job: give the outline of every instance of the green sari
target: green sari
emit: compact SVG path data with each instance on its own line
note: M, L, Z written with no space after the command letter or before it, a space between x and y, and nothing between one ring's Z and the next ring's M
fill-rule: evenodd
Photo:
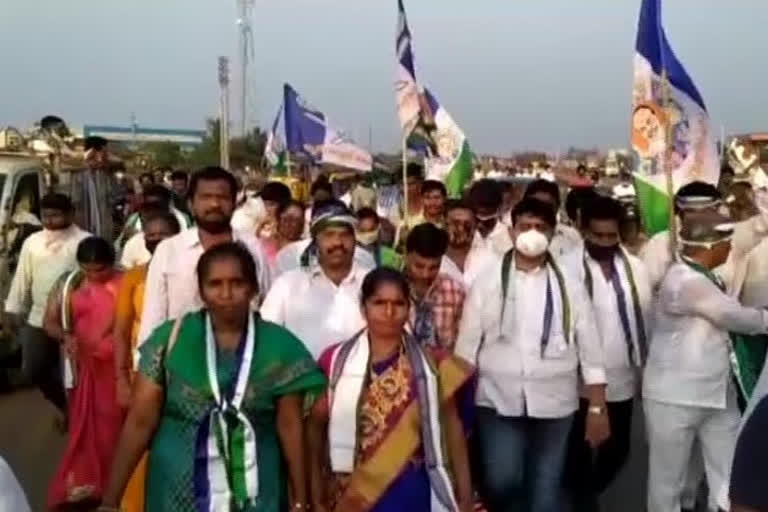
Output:
M174 322L170 321L157 328L141 349L140 372L165 388L165 402L160 423L150 448L146 489L146 512L197 512L193 477L194 471L196 437L200 423L215 404L206 376L205 325L203 311L185 315L179 330L177 340L168 354L166 349ZM259 494L254 504L241 512L279 512L287 509L286 486L276 423L276 399L284 395L302 393L317 394L325 388L325 377L304 345L287 330L275 324L258 319L256 330L256 343L251 372L242 408L256 431L259 484ZM236 351L218 351L217 370L220 388L227 389L236 377Z

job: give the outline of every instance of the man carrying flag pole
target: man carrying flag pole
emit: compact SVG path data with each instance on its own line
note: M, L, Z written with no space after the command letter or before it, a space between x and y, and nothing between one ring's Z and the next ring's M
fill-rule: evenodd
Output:
M747 398L755 379L746 371L751 365L739 347L743 336L736 333L759 334L768 330L768 317L762 311L742 307L737 300L744 278L746 255L768 232L768 212L765 187L755 186L756 202L761 214L741 223L724 225L727 219L720 215L721 199L716 186L719 175L719 161L705 104L695 85L672 50L661 23L661 0L642 0L635 58L631 136L635 159L635 184L646 230L655 235L643 251L652 287L658 287L653 333L643 381L643 399L649 443L648 511L655 512L675 511L691 503L682 503L683 482L690 471L691 455L702 452L706 460L710 510L717 509L717 496L726 481L739 422L739 401ZM674 206L682 223L679 233L671 212Z

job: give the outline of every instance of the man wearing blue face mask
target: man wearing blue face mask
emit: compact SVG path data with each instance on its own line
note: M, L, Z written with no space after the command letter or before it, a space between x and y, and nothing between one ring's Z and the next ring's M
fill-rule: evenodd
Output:
M521 201L512 212L514 248L507 252L500 263L482 274L474 283L465 305L456 346L457 355L476 365L479 375L476 396L478 442L483 500L490 512L530 511L541 512L566 509L561 496L561 482L569 435L579 403L579 372L584 383L588 404L583 437L594 448L609 438L610 430L605 401L605 375L602 345L593 312L583 283L570 277L548 251L556 223L554 210L547 204L532 197Z

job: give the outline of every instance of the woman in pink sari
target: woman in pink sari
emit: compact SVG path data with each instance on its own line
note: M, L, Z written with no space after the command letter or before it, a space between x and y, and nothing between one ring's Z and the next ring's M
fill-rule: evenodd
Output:
M113 332L117 294L122 274L114 267L115 255L112 246L104 239L89 236L80 243L77 250L79 269L64 275L51 293L43 327L50 336L63 342L65 352L65 381L68 391L69 432L67 446L48 493L48 509L58 511L81 510L99 502L106 483L125 414L116 399L116 379Z

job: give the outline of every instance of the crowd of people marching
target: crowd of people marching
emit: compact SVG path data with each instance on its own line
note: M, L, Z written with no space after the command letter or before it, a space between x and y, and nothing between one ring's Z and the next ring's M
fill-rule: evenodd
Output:
M476 180L461 198L448 199L443 183L423 179L421 167L410 164L404 184L374 191L361 185L342 200L325 180L314 183L310 205L293 200L290 189L277 181L251 188L238 204L239 182L227 170L209 166L190 175L175 172L173 189L145 183L142 205L115 242L74 222L79 206L69 195L48 194L41 201L42 230L25 240L5 308L19 319L24 373L61 412L68 441L48 493L48 509L58 511L437 512L593 511L630 456L632 416L643 410L649 451L632 455L648 458L647 508L651 512L693 510L701 482L706 480L710 510L768 512L768 446L764 434L768 421L768 375L760 379L768 338L768 314L760 301L761 255L768 247L768 190L750 189L754 207L749 218L731 219L720 189L697 181L682 187L674 198L678 225L643 244L624 245L625 210L621 203L590 188L573 189L561 209L562 190L553 181L533 180L524 189L490 179Z

